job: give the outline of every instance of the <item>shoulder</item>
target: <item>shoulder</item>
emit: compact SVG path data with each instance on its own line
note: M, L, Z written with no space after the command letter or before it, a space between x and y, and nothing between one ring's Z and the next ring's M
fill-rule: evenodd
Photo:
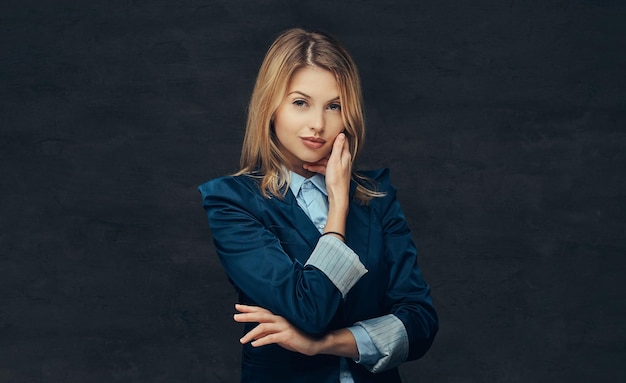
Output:
M379 169L360 171L356 173L361 177L358 181L362 186L382 194L381 196L372 198L367 204L376 211L385 212L396 200L396 193L397 191L391 180L390 168L381 168Z
M371 190L385 194L386 197L395 196L396 190L391 181L390 169L386 168L381 168L372 170L358 171L357 174L359 177L356 181L364 187ZM381 198L374 198L374 200L377 200Z
M198 186L198 189L204 201L213 197L218 197L241 198L243 199L261 195L259 187L260 178L253 175L237 175L233 176L224 176L210 180Z
M382 168L378 169L360 171L356 172L361 176L374 182L374 186L382 189L377 189L380 191L385 191L386 188L391 187L390 170L389 168ZM362 186L367 186L366 184Z

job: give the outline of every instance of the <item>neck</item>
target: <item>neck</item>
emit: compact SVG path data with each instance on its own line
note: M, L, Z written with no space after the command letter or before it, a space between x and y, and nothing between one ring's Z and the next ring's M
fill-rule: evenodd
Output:
M297 169L293 169L292 167L291 171L307 179L311 177L317 173L313 172L307 170L303 168Z

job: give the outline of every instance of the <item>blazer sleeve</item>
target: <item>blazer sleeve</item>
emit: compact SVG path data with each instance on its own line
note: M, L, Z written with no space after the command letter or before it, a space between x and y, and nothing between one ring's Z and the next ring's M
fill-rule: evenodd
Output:
M358 322L368 333L383 357L373 366L367 366L373 373L395 367L404 361L417 359L424 355L430 347L438 330L438 317L432 302L429 285L424 281L417 259L417 250L396 195L396 190L390 183L389 172L386 168L376 178L380 186L380 190L387 194L375 202L374 206L381 221L385 252L384 256L388 272L388 281L385 297L385 302L388 312L380 317Z
M328 236L320 238L307 263L303 265L284 251L279 240L260 219L262 212L268 209L267 200L262 197L256 184L240 177L225 177L210 181L199 187L203 197L203 206L206 210L218 257L234 285L257 304L285 318L303 331L314 334L320 334L324 332L338 309L344 295L366 271L355 253L338 239Z

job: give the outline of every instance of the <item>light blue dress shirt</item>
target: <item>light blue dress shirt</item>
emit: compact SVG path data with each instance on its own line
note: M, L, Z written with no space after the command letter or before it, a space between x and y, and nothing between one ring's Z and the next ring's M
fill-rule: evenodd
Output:
M298 204L311 220L321 234L326 224L328 213L328 195L324 176L317 174L308 179L290 171L290 189L295 196ZM355 360L356 362L370 367L375 365L384 355L379 352L372 339L362 325L357 324L348 328L354 336L359 354L359 360ZM354 381L348 367L346 358L340 358L340 383L354 383Z

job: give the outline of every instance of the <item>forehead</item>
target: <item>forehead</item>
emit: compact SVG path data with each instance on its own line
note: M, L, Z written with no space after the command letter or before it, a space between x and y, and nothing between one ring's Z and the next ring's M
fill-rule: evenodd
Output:
M308 66L306 67L300 68L294 72L289 82L288 89L288 93L296 91L302 92L312 97L321 96L328 99L328 96L337 97L339 96L339 86L333 73L325 69L317 67Z

